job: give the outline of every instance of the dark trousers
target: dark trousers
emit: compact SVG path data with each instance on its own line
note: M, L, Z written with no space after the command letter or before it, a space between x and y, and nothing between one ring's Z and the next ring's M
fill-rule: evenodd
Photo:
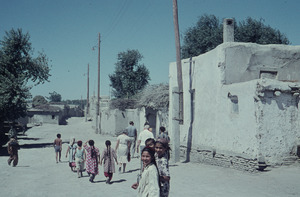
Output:
M13 162L13 166L16 166L18 163L18 153L14 153L16 154L10 154L10 156L8 160L8 163L10 166L11 162Z

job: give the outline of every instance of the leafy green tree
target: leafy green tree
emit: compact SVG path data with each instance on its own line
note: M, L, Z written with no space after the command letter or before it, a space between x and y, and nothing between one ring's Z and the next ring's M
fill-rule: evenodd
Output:
M245 21L241 21L235 31L235 40L238 42L249 42L261 44L290 44L290 43L286 36L283 34L278 30L272 28L272 27L268 26L263 23L264 21L263 19L257 20L253 19L249 16Z
M17 119L22 116L26 116L26 98L29 98L30 96L29 92L29 88L25 86L23 81L22 80L15 77L7 71L4 67L0 66L0 122L3 122L4 120L11 121Z
M182 48L181 50L182 54L182 58L187 58L200 55L213 49L223 42L223 22L214 15L202 15L199 19L196 25L187 29L184 36ZM245 21L241 21L238 25L235 21L235 41L240 42L249 42L261 44L290 44L290 43L286 36L278 30L264 24L264 20L262 19L258 20L248 17Z
M212 15L204 15L199 18L199 19L196 25L196 26L188 28L188 29L185 34L184 39L184 43L182 47L182 56L183 58L187 58L195 56L197 56L215 48L217 46L222 43L223 38L222 37L222 26L219 20L216 16Z
M40 95L38 95L34 97L32 101L33 108L34 107L45 105L48 103L46 99L42 96Z
M28 33L24 34L21 29L13 30L8 31L0 42L0 121L7 120L13 121L18 118L26 115L26 100L31 98L30 88L27 84L28 81L32 81L35 86L48 80L50 69L48 65L48 59L44 53L40 53L36 58L32 57L33 51L30 41L29 42L30 37Z
M115 70L114 74L110 75L109 76L113 90L112 93L117 98L129 98L135 95L145 87L150 79L148 69L144 65L139 63L139 62L143 57L138 50L128 50L125 52L120 52L117 58L117 62L115 65Z
M50 97L47 97L48 100L49 98L50 102L61 102L62 98L61 95L54 91L51 93L50 91L49 95L50 93Z

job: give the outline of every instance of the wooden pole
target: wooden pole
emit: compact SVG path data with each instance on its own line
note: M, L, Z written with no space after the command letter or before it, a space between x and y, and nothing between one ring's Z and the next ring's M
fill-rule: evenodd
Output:
M174 25L175 37L176 55L177 73L178 88L179 94L179 115L178 120L179 118L179 124L183 124L183 110L184 112L183 103L183 91L182 72L181 60L180 49L180 37L179 32L178 15L178 11L177 0L173 0L173 17Z
M88 63L87 70L87 96L86 111L86 120L87 122L87 117L89 114L89 65Z
M176 53L177 75L178 88L174 88L172 91L173 96L172 97L173 104L172 109L173 113L172 122L172 139L173 137L172 145L173 159L172 157L173 162L179 162L180 160L180 128L179 124L183 124L183 93L182 72L181 62L180 51L180 39L179 34L178 15L177 0L173 0L173 17L174 25L175 39Z
M98 86L97 101L96 118L96 134L101 133L101 127L99 123L100 111L100 32L98 35ZM100 121L101 123L101 118Z

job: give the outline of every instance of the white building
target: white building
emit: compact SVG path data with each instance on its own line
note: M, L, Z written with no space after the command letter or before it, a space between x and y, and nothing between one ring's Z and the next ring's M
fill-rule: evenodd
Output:
M300 62L300 46L272 45L261 45L249 43L226 42L211 51L191 59L182 60L182 68L184 103L184 124L180 126L180 142L182 155L191 154L191 160L236 168L254 169L259 158L263 159L266 163L271 165L284 163L285 159L295 158L300 132L299 122L300 118L299 114ZM170 64L169 70L170 78L169 82L170 90L169 132L172 137L172 121L177 115L172 112L172 106L178 105L172 101L172 89L177 86L177 67L175 62Z

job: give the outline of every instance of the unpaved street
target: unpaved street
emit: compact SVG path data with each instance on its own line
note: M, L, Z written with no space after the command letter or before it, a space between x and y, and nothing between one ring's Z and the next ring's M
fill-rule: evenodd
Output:
M85 172L83 178L77 178L77 174L71 171L68 165L65 155L70 136L74 136L78 140L86 141L90 139L95 140L95 144L102 152L105 140L111 140L114 149L117 137L99 135L94 133L91 122L85 122L83 118L70 118L67 126L49 125L46 124L38 127L34 127L27 131L26 136L20 136L21 149L19 152L19 162L18 166L14 168L7 165L8 156L4 146L0 152L0 164L1 168L0 175L0 196L11 197L46 197L87 196L91 197L102 196L112 196L125 197L136 196L136 191L130 188L135 181L139 170L139 160L136 158L129 163L127 169L128 172L123 174L115 173L113 177L112 184L105 184L105 178L103 174L103 170L100 166L100 173L95 179L95 183L90 183ZM275 197L300 196L300 189L299 185L300 177L300 164L298 163L287 167L271 168L267 172L251 174L235 170L213 166L189 163L171 163L171 186L170 197L192 196L216 197L221 196L235 197L233 196L246 197ZM63 142L62 163L56 164L54 150L52 145L57 133L61 133Z

